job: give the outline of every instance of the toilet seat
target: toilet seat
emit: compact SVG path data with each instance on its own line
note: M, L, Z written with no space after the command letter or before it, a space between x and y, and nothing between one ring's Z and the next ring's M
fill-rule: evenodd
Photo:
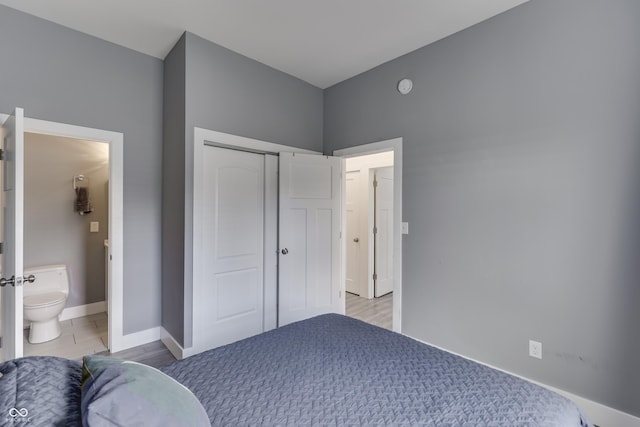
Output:
M23 304L25 308L39 308L46 307L57 304L65 300L67 296L62 292L50 292L46 293L27 296L23 297Z

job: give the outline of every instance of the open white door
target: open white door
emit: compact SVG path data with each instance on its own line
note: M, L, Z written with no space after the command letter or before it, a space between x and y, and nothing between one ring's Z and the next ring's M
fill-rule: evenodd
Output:
M346 265L345 290L353 294L363 296L360 272L361 259L360 226L360 214L359 210L361 189L360 186L360 170L346 172L345 187L346 240Z
M4 154L3 175L2 179L4 207L3 218L4 250L2 257L2 280L0 280L2 301L2 360L8 360L23 356L23 290L22 286L23 262L23 185L24 151L24 113L22 108L16 108L14 114L7 119L2 127L2 137Z
M325 313L344 313L344 293L341 287L340 278L341 182L342 162L340 158L315 155L284 153L280 152L279 175L279 326Z
M375 224L374 232L374 255L375 259L374 266L374 297L379 297L392 292L394 287L393 280L393 185L393 167L384 167L375 169L374 188L374 206Z

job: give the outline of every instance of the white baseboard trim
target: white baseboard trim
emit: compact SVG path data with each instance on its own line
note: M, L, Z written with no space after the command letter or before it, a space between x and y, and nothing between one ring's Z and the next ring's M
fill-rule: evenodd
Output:
M161 327L155 327L149 329L125 335L122 338L120 351L135 347L146 344L152 342L160 340L161 334Z
M474 359L413 337L406 335L408 337L420 342L480 364L514 376L549 389L573 401L584 413L588 417L590 422L602 427L609 427L613 426L620 427L640 427L640 418L634 416L577 395L514 373Z
M160 339L167 348L178 361L198 353L193 347L191 347L186 349L181 346L170 333L163 328L161 328L161 337Z
M573 394L569 392L528 379L528 381L532 382L547 388L575 402L584 412L591 422L599 426L604 427L616 426L617 427L640 427L640 418L634 416L579 396Z
M99 302L71 307L68 307L63 310L59 318L61 322L62 321L82 317L99 313L106 312L106 304L104 300Z

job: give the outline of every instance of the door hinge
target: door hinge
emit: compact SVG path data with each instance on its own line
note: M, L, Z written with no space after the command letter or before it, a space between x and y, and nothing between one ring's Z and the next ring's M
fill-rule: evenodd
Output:
M3 254L4 252L4 243L2 242L0 242L0 254Z
M374 235L377 234L378 230L377 227L374 227L373 229L373 233Z
M374 177L373 186L375 188L377 188L378 184L378 182Z
M5 153L3 149L0 149L0 161L5 160Z
M373 280L376 281L377 281L377 275L375 272L373 275Z

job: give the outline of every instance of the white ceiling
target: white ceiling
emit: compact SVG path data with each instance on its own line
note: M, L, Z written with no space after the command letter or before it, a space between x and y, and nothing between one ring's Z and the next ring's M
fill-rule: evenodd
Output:
M78 0L0 0L0 3L132 49L163 59L185 30L308 82L320 88L325 88L468 27L528 0L119 0L98 1Z

